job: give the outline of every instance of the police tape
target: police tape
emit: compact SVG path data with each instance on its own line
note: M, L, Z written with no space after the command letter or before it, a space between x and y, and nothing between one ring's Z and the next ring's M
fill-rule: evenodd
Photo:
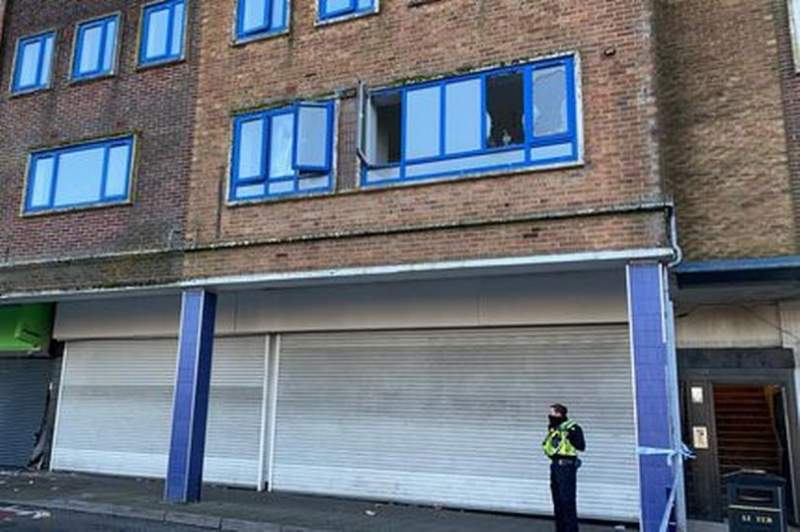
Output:
M680 447L675 449L671 448L642 447L644 446L637 447L637 454L640 455L652 456L661 455L666 456L668 465L672 466L673 462L676 457L680 460L690 459L694 459L695 455L688 446L682 443Z
M695 454L682 442L680 447L674 449L670 448L637 447L637 454L641 456L665 456L669 466L672 468L675 458L681 463L687 459L695 459ZM658 532L667 532L672 511L675 505L677 492L680 482L680 476L676 474L670 494L659 527Z

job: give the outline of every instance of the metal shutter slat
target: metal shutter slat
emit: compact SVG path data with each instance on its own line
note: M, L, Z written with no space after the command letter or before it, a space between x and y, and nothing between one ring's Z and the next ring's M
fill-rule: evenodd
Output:
M578 421L586 427L589 448L580 475L579 511L585 517L637 520L639 499L628 331L625 325L595 325L589 326L492 329L286 334L281 339L273 486L277 490L395 500L491 510L550 513L548 463L540 451L547 405L559 401L570 405Z
M76 341L68 344L60 401L59 416L53 456L53 469L148 477L163 477L166 469L171 427L172 398L176 361L177 340L172 339L126 340ZM231 484L256 485L259 460L259 431L261 415L265 344L265 337L216 338L213 360L204 474L206 481Z

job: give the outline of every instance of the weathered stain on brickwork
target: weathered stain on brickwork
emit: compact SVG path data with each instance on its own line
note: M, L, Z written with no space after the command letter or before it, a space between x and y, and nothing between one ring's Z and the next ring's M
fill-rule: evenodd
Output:
M787 8L785 0L681 0L658 2L657 22L660 82L659 105L661 113L663 167L676 200L681 244L689 260L737 257L760 257L796 253L795 224L792 210L791 187L781 84L781 64L776 32L776 25L786 26L785 14L778 20L776 13ZM798 127L796 113L790 127ZM792 158L797 159L796 141Z
M185 274L191 277L208 277L229 274L232 269L240 273L280 272L427 262L500 257L517 257L544 254L598 251L620 248L642 248L654 245L666 246L663 215L649 213L639 213L631 215L608 215L575 219L511 224L497 224L483 227L442 229L401 234L321 240L195 252L187 255Z
M166 264L163 268L150 261L127 262L127 267L99 268L88 262L84 273L78 263L66 270L75 275L41 273L42 266L29 276L2 267L19 262L69 256L87 256L180 246L182 241L193 131L194 69L191 63L196 53L197 31L189 31L188 62L137 70L137 42L143 1L111 0L100 2L78 2L70 0L12 0L7 7L0 77L0 183L0 292L10 285L17 290L40 288L39 279L49 279L44 286L70 288L133 283L149 276L154 280L171 280L181 275L172 258L165 257ZM137 155L132 204L29 217L20 216L28 153L33 149L112 135L130 131L137 134ZM110 78L75 84L68 79L76 22L117 11L122 15L119 73ZM15 44L20 37L53 28L58 30L52 89L18 97L8 97ZM189 2L190 27L197 27L195 2Z

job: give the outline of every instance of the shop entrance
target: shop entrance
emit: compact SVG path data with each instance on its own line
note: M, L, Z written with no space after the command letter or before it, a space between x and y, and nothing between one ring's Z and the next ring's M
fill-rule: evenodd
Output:
M684 442L695 450L697 458L686 465L686 487L689 518L719 521L726 519L727 497L727 475L744 469L763 471L786 479L790 520L797 522L797 411L793 379L794 356L787 350L686 350L680 352Z

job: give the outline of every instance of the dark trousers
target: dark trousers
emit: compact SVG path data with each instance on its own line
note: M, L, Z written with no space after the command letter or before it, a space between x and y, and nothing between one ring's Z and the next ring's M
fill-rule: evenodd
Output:
M578 532L577 507L576 503L577 493L577 470L580 462L575 461L555 459L551 464L551 490L556 522L556 532Z

